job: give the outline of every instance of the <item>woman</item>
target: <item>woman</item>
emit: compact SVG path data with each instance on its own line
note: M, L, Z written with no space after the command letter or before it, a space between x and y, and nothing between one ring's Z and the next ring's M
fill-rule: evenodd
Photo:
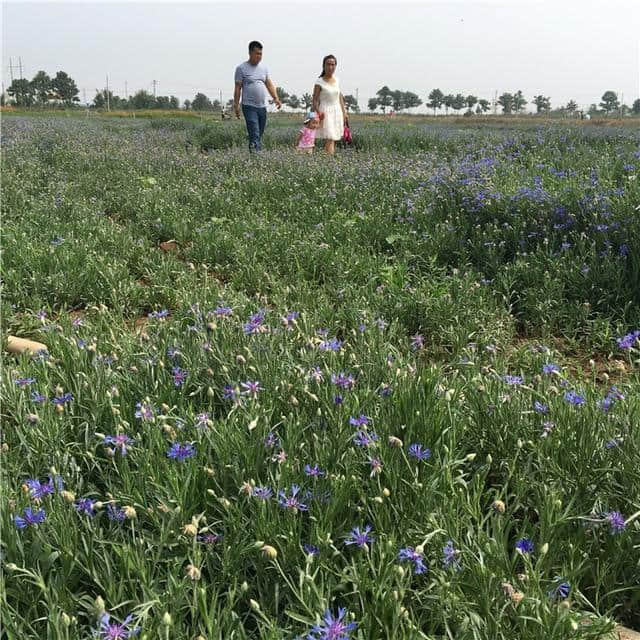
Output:
M321 116L321 123L316 132L317 138L325 139L324 151L330 154L335 154L335 142L340 140L343 135L344 126L348 121L343 97L340 91L339 80L334 74L337 64L336 56L328 55L323 58L323 68L322 73L315 83L313 93L313 110Z

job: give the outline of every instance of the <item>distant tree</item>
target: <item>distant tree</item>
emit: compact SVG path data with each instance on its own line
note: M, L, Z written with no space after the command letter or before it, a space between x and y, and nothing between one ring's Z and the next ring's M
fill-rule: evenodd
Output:
M455 95L451 104L451 107L457 112L464 108L466 105L466 97L462 94L459 93Z
M455 98L456 97L452 94L446 94L443 98L443 104L445 107L445 114L448 115L448 112L449 108L452 108Z
M295 110L299 109L301 104L300 99L294 94L292 94L288 99L286 104L291 108Z
M171 97L170 95L170 109L178 110L180 105L180 102L178 97L172 95Z
M358 113L360 110L358 103L356 99L353 95L349 94L343 96L344 101L347 112L351 112Z
M225 111L232 111L234 107L234 102L233 98L230 98L225 105Z
M368 110L371 112L375 112L379 105L378 99L374 97L368 100Z
M565 108L567 113L572 116L575 114L578 109L578 105L574 100L570 100L567 104Z
M184 111L185 110L189 110L191 107L191 101L187 99L186 99L183 104Z
M598 115L600 114L600 110L598 109L598 105L594 103L591 103L589 107L588 112L590 115Z
M639 98L634 101L634 102L631 109L632 113L636 115L640 115L640 98Z
M114 95L112 91L102 90L96 90L96 94L93 100L92 106L98 109L106 109L108 105L110 109L114 109L119 107L120 98Z
M533 103L536 107L536 113L544 113L549 111L551 106L550 102L550 98L542 95L534 96Z
M409 91L406 91L403 98L404 106L407 109L419 107L422 103L422 101L417 94Z
M131 104L132 108L137 109L150 109L154 108L156 101L155 97L151 94L145 90L138 90L131 99Z
M427 104L428 107L433 109L435 116L436 109L440 109L443 105L444 95L440 89L436 88L429 93L428 98L429 102Z
M465 99L466 104L470 111L478 102L478 98L477 97L472 95L468 95Z
M74 80L63 71L58 71L51 82L51 87L53 96L67 106L71 106L75 102L79 102L78 89Z
M513 96L513 110L517 113L523 111L528 101L524 97L521 90L518 90Z
M481 109L482 113L486 113L487 112L491 109L491 105L489 101L485 99L480 99L478 103L478 107Z
M212 110L213 106L209 98L204 94L199 92L195 96L191 104L191 108L195 111L208 111Z
M385 85L380 89L376 92L377 100L377 104L382 110L384 114L386 112L386 108L392 106L393 102L393 96L391 91L388 86Z
M276 91L278 98L283 105L285 105L286 104L289 97L289 95L282 87L278 87L277 86Z
M10 86L7 88L7 93L13 100L16 106L21 107L29 107L33 105L35 101L35 94L34 89L30 81L24 78L19 79L14 79Z
M498 103L502 108L504 114L511 114L514 106L513 97L512 93L504 92L498 99Z
M217 99L214 99L211 103L211 110L215 112L220 111L222 110L223 106L221 102Z
M166 110L170 109L170 100L169 96L157 96L155 100L155 105L154 103L153 108Z
M313 100L312 95L308 93L304 93L301 98L301 102L305 110L309 110L311 109L313 104Z
M52 83L51 79L46 72L41 70L35 75L31 82L37 102L40 106L44 107L52 96Z
M600 107L604 110L606 114L613 112L619 109L620 105L617 94L613 91L608 90L604 93L601 99Z
M402 110L404 107L404 92L400 90L391 90L392 104L393 110L397 112Z

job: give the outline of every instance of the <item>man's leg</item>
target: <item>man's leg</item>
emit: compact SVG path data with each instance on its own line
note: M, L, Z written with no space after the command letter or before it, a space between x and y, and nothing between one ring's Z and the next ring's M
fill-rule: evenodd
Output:
M258 110L257 108L247 105L242 104L242 109L245 120L249 141L249 150L251 151L260 149L260 135L258 115Z
M267 114L267 108L262 108L257 110L258 114L259 132L259 151L261 148L261 140L266 126Z

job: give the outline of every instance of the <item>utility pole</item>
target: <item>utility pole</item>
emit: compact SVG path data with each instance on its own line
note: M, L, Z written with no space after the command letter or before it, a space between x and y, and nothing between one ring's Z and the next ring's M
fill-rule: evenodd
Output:
M125 81L125 99L129 100L128 99L128 85L126 79Z
M359 90L360 89L356 88L356 102L357 106L359 102Z
M22 79L24 77L23 74L22 66L21 57L19 57L19 63L20 79Z
M86 88L83 88L83 99L85 107L87 106L86 93Z
M107 110L109 113L110 109L110 105L109 90L108 79L108 75L107 73L106 80L106 94Z
M156 96L156 89L157 81L155 79L152 81L153 85L153 91L154 99Z
M498 105L497 98L497 91L496 89L494 93L493 108L493 115L497 115L497 103Z
M12 60L10 56L9 61L9 66L11 82L13 85L13 69Z

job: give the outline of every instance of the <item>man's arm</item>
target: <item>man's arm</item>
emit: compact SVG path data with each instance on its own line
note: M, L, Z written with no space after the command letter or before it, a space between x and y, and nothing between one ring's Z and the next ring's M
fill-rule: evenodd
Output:
M270 78L266 78L265 85L275 104L278 109L280 109L282 105L280 100L277 95L277 91Z
M237 118L240 119L240 101L242 86L242 82L235 82L234 95L234 110Z

